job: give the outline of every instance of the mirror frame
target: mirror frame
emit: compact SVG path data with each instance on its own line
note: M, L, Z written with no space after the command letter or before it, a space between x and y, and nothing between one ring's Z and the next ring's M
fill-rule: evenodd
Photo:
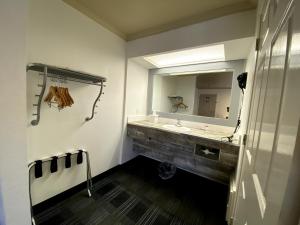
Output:
M208 63L180 66L163 68L153 69L149 69L148 92L148 114L152 114L153 94L153 88L154 76L159 75L177 74L191 72L189 73L194 73L199 71L199 73L216 72L221 72L221 70L229 71L233 72L232 84L231 97L230 110L228 119L201 116L184 114L178 113L171 113L156 111L158 115L165 118L185 120L187 121L198 122L217 125L235 127L237 122L239 111L241 96L241 90L238 85L237 78L238 75L245 71L245 66L246 60L235 60L233 61L229 61Z

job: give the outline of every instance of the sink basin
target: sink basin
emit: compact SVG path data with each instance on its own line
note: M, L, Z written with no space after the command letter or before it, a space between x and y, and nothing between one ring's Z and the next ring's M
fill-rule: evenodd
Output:
M187 132L191 130L191 129L186 127L173 125L167 124L168 125L163 125L163 128L169 129L170 130L180 132Z

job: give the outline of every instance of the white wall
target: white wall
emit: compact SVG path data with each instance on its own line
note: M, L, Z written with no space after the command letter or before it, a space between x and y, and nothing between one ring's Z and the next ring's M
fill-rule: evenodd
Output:
M137 115L146 115L147 113L147 106L148 84L148 70L132 60L128 60L127 70L126 93L126 112L128 116Z
M237 39L249 37L253 37L255 29L255 18L256 14L255 11L247 11L218 18L192 25L176 29L158 34L143 38L128 42L127 51L128 57L135 57L159 53L200 46Z
M254 42L250 52L246 63L246 67L245 71L248 72L247 80L247 84L245 92L241 114L241 126L238 133L242 136L247 133L247 125L249 118L249 111L251 103L251 98L254 79L255 67L256 57L255 46ZM245 206L248 202L240 200L243 199L243 193L241 179L242 171L244 171L246 166L245 160L246 160L245 150L245 146L241 145L239 152L239 157L236 172L235 182L236 186L236 193L232 204L233 214L232 216L235 218L236 223L241 223L245 220L246 210Z
M253 43L251 50L247 59L245 71L248 73L247 78L247 83L246 87L245 92L241 114L241 125L240 132L241 134L245 134L246 133L248 117L249 117L249 111L251 100L252 88L255 70L256 55L255 48L255 43Z
M30 6L28 32L28 62L40 62L89 72L107 77L108 81L97 109L98 113L93 120L85 123L83 119L91 113L92 105L99 91L99 87L70 82L64 86L68 86L76 104L70 108L65 109L60 112L54 108L50 108L43 102L40 125L34 127L30 125L31 115L34 110L32 104L37 100L33 95L38 93L37 82L42 79L31 72L28 76L27 130L28 134L28 162L45 156L54 155L60 152L65 152L73 149L84 148L90 152L92 175L97 175L117 165L120 161L120 153L122 142L122 132L124 89L125 69L125 42L93 21L59 0L30 0ZM45 177L33 181L33 203L38 203L85 180L84 166L75 166L70 169L61 169L57 173L50 176L48 172L50 166L45 164Z
M123 149L121 159L121 164L135 157L136 155L132 150L132 139L127 137L127 133L126 130L128 118L133 117L141 118L146 116L148 111L147 107L148 105L148 76L149 78L148 70L137 63L133 60L129 58L127 66L126 80L125 101L123 128L124 132L123 135Z
M154 76L152 82L153 80L153 89L152 93L153 93L152 99L148 99L151 101L152 101L152 107L151 111L161 111L162 109L161 103L162 97L162 90L163 80L163 76Z
M2 191L1 187L1 183L2 183L0 179L0 224L5 224L5 215L3 201Z
M157 75L159 76L154 76L153 81L154 82L153 89L153 98L152 102L153 106L152 107L153 111L170 112L172 111L172 107L171 102L168 96L174 96L176 95L177 87L176 77L161 76Z
M192 115L194 111L194 107L196 88L196 76L178 76L176 80L177 81L176 94L183 97L183 103L189 107L186 109L180 109L179 108L178 113L188 114Z
M26 153L27 148L26 143L26 77L25 68L26 64L25 55L25 42L26 22L28 1L20 1L2 0L0 3L0 25L1 29L0 42L0 86L1 90L0 101L1 108L0 113L1 117L0 138L0 225L27 225L31 224L30 219L28 188L27 176Z

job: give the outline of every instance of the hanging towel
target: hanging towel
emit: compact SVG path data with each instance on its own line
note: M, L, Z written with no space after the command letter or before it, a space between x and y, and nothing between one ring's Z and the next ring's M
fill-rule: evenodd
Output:
M50 166L50 170L52 174L53 173L57 172L58 168L57 164L58 158L59 157L56 156L52 157L52 158Z
M71 166L71 153L67 153L66 155L65 162L65 168L70 168Z
M39 178L42 177L43 173L42 168L42 160L39 160L35 161L35 178Z
M77 155L77 164L81 164L83 161L83 151L81 150L79 150L79 153Z

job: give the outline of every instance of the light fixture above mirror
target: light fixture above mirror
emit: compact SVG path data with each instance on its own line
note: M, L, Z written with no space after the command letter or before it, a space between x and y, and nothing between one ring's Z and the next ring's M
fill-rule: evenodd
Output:
M224 44L217 44L219 45L215 45L198 48L191 49L173 52L160 54L151 56L144 57L144 59L159 68L175 66L188 65L192 64L205 63L212 62L225 61L225 55Z

